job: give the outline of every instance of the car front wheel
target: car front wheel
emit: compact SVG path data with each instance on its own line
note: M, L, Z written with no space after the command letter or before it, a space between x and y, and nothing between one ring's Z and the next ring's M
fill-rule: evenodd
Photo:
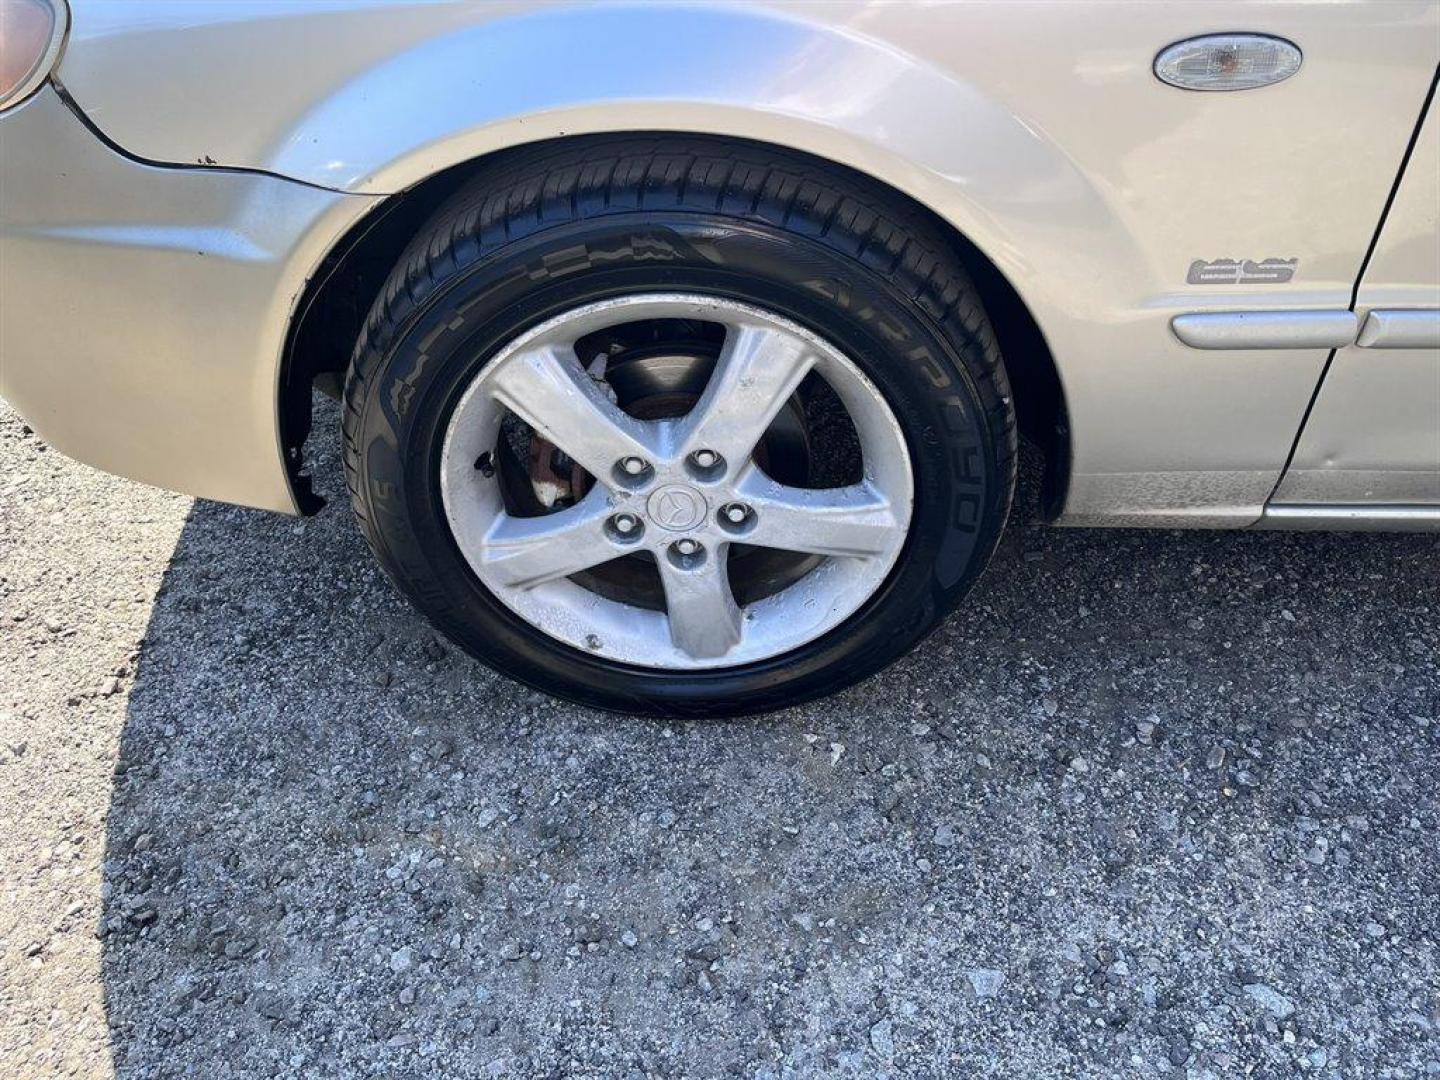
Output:
M445 633L488 664L557 695L606 708L658 714L731 714L766 710L824 695L872 673L911 647L955 605L988 560L1008 509L1014 477L1014 431L1003 370L989 325L961 265L931 222L860 178L785 152L701 139L609 137L528 150L491 164L437 212L403 256L373 309L346 382L346 462L357 518L388 573Z

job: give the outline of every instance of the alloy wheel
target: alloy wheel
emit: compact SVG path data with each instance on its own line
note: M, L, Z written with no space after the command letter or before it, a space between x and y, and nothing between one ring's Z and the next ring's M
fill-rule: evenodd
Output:
M853 614L884 582L904 546L912 511L913 481L905 439L886 401L859 368L826 341L772 311L714 296L652 293L591 303L546 321L503 346L465 389L448 421L440 463L445 515L456 544L481 583L516 614L551 637L591 654L649 668L675 671L733 666L777 656L818 638ZM817 483L809 458L838 453L854 460ZM806 400L833 403L824 421L805 425ZM637 371L662 385L645 396L627 390ZM665 328L679 328L680 345L663 341Z

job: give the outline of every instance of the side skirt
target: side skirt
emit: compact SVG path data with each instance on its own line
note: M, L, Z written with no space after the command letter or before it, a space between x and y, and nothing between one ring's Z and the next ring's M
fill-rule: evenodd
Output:
M1324 505L1268 505L1261 518L1253 527L1259 529L1377 531L1440 532L1440 506Z

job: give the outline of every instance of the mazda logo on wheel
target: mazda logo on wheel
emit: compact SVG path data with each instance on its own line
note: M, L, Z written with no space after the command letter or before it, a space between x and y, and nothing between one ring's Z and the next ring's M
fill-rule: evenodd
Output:
M683 485L669 485L659 489L652 494L647 503L648 514L656 524L673 531L681 531L693 528L704 520L706 509L705 499L696 490Z

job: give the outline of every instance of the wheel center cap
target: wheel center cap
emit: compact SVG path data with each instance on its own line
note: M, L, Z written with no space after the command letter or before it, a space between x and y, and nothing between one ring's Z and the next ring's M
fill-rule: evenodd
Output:
M694 528L704 520L707 508L705 499L698 491L686 485L674 484L660 487L650 495L646 505L648 515L653 522L667 530L682 531Z

